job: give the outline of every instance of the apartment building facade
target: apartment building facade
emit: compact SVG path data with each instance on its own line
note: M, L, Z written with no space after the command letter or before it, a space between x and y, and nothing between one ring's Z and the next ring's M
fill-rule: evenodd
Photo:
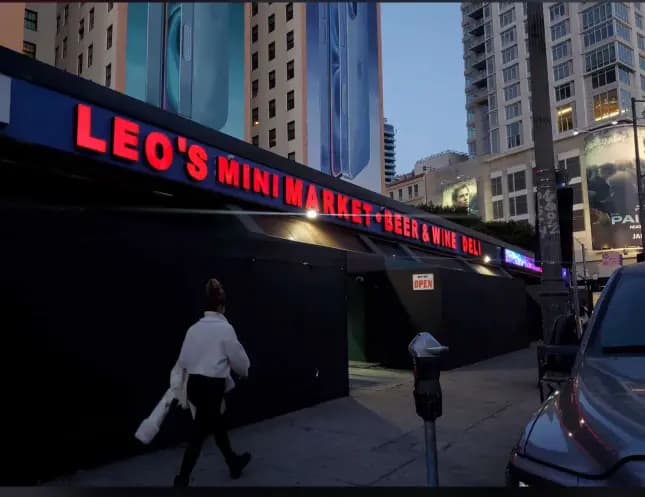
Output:
M56 11L56 3L37 3L13 2L11 3L0 4L0 45L22 53L31 58L50 64L54 64L54 43L55 39L54 22Z
M383 192L385 181L380 32L380 10L378 4L345 3L253 2L249 5L250 67L250 114L247 119L249 140L256 145L323 172L375 191Z
M384 127L384 178L386 185L390 184L394 179L396 174L396 150L395 129L393 125L387 122L385 118Z

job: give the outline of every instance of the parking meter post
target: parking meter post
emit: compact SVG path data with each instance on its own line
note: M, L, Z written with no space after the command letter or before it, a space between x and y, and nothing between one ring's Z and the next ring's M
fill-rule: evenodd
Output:
M409 351L413 361L414 369L414 397L416 412L424 421L426 449L426 461L428 485L432 487L438 487L438 468L436 434L435 420L442 415L442 395L440 383L440 354L448 350L428 333L419 333L410 344Z
M426 456L427 479L429 487L439 487L438 474L438 460L437 453L436 434L435 421L424 421L425 434Z

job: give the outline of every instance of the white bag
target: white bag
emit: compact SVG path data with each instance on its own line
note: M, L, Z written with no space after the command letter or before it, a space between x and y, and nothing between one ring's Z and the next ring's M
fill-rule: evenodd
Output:
M155 408L149 417L143 421L135 433L135 437L144 444L149 444L159 432L161 425L168 413L174 399L175 399L175 395L173 391L169 389Z

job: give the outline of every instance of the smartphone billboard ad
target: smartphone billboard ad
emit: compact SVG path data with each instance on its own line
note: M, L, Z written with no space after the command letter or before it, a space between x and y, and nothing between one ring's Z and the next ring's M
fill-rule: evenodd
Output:
M468 214L479 216L480 214L477 182L475 178L459 182L458 182L443 190L442 199L442 205L445 207L450 207L463 208L467 210Z
M126 70L126 94L188 118L210 128L241 139L245 138L245 30L244 3L130 3L128 9L127 53Z
M588 134L585 139L582 163L586 171L592 242L592 248L596 250L619 249L641 246L638 210L637 178L635 167L635 150L632 127L608 128ZM642 139L639 143L641 157L645 157Z
M307 3L307 73L308 165L325 173L377 192L382 192L383 157L382 146L383 123L381 97L378 8L376 3L350 2L338 3Z

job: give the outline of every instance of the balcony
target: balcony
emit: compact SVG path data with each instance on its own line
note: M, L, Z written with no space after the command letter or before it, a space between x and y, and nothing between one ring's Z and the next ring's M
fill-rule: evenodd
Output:
M484 52L479 54L475 54L470 60L471 64L472 64L472 68L478 71L482 71L486 69L486 53Z
M466 90L467 96L467 105L470 106L487 102L488 100L488 89L485 87L480 88L472 86Z
M463 12L465 16L468 16L474 19L479 19L483 17L484 2L473 2L462 6Z
M468 25L467 29L470 34L474 36L483 36L484 34L484 19L482 18L483 19L472 21L471 21Z

